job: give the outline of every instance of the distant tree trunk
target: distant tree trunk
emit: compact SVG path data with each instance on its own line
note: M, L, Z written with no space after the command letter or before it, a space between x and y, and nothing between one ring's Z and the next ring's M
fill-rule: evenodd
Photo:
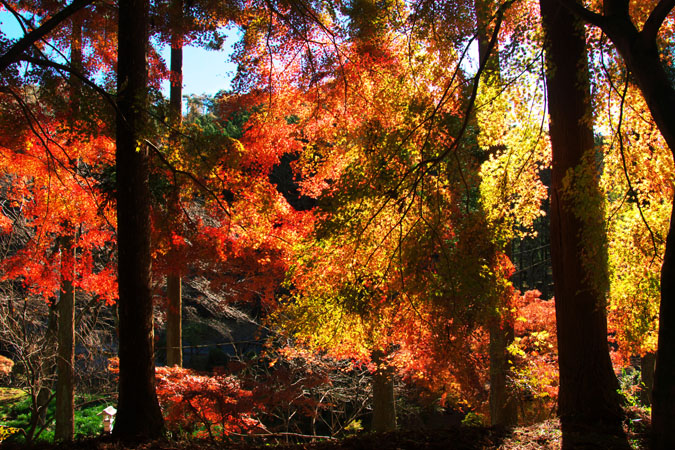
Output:
M503 327L499 325L499 321L496 320L491 323L489 332L490 334L489 351L490 361L490 395L489 399L490 407L490 422L492 426L503 427L512 427L517 425L518 418L517 403L508 386L508 375L510 371L510 365L508 362L508 345L513 342L514 336L514 330L512 326L505 323Z
M182 22L183 14L183 0L172 0L170 16L171 24L171 52L170 77L171 81L169 114L171 130L170 134L171 138L170 146L176 150L181 146L179 130L182 122L182 64L183 30ZM168 299L167 316L167 366L177 365L182 367L183 363L182 340L182 283L181 274L177 271L168 273L167 280L167 295ZM179 214L179 199L178 186L174 186L175 192L169 199L170 204L167 212L173 216L169 223L176 223L175 217Z
M75 309L75 290L73 284L75 273L75 251L73 235L66 235L61 240L61 289L58 307L58 316L57 337L58 345L55 418L55 441L72 441L74 434L74 369L75 335L74 323ZM80 14L75 14L71 19L71 66L79 72L82 68L82 20ZM75 123L79 115L81 88L81 80L75 76L71 76L70 105L71 123Z
M558 412L561 420L564 449L580 448L594 435L617 436L619 440L614 448L625 448L622 427L623 415L617 390L618 386L609 355L604 292L606 285L606 257L605 253L602 200L597 183L599 173L591 123L589 78L583 25L556 0L539 0L545 33L547 68L547 81L552 149L551 224L551 250L555 295L560 381Z
M167 293L168 297L167 320L167 365L172 366L176 365L182 367L183 363L182 344L182 327L181 323L182 319L182 291L182 281L180 275L169 274L167 277Z
M490 407L490 425L506 428L516 426L518 418L518 412L516 399L509 390L508 379L510 368L508 361L508 346L513 342L514 336L513 326L509 320L504 320L503 313L489 322L490 389L489 403ZM495 48L488 54L492 32L489 28L496 6L494 0L474 0L474 6L476 19L479 55L480 62L486 61L484 74L481 83L501 83L499 51Z
M73 284L74 274L75 252L72 236L64 236L61 241L61 289L58 306L58 319L57 336L58 344L55 421L55 441L72 441L74 432L74 337L75 290Z
M118 410L113 435L126 440L146 439L159 437L163 432L164 424L155 389L153 306L151 289L149 149L143 142L147 110L147 61L149 0L121 0L119 4L117 144L116 154L117 182L119 321L119 393Z
M396 421L396 415L394 385L393 370L387 363L385 359L386 355L380 351L374 351L372 357L373 362L377 367L373 375L373 410L372 429L376 432L385 432L395 430L397 426Z
M654 374L655 370L656 354L648 351L641 359L641 376L642 388L640 393L640 397L643 404L647 405L651 405L652 401L652 394L654 382Z

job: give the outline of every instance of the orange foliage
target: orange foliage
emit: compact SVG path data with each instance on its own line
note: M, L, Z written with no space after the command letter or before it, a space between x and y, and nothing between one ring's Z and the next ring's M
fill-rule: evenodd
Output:
M157 394L169 429L174 432L195 433L196 437L215 439L225 437L233 433L241 433L250 432L260 427L260 423L253 417L256 405L252 391L243 389L240 382L236 377L218 373L210 375L200 374L192 370L175 366L156 368Z
M516 338L510 349L514 364L514 378L513 383L523 411L525 415L523 421L530 422L546 419L554 411L558 395L558 374L556 329L554 300L544 300L540 298L541 292L534 290L521 295L517 290L514 294L514 302L517 309L514 326Z

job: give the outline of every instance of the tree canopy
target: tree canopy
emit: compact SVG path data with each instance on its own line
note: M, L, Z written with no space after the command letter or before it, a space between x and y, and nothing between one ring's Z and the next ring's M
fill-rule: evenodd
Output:
M166 279L203 277L225 303L249 305L274 343L283 340L296 352L367 368L373 378L373 422L382 431L395 425L393 382L400 381L439 403L485 415L493 425L511 426L517 421L509 400L529 395L558 403L565 448L573 448L595 430L626 446L617 374L635 358L657 354L652 413L654 449L675 446L668 430L675 426L675 268L672 231L675 86L672 81L674 1L474 0L354 0L331 3L304 0L208 2L126 0L117 5L81 0L70 3L5 1L1 8L25 30L19 39L0 35L0 235L2 242L0 282L9 287L4 301L44 301L55 310L66 290L116 308L119 337L119 425L114 432L120 439L157 437L165 431L156 391L154 333L176 303L160 303ZM181 99L182 45L189 43L218 48L226 26L236 27L242 36L232 57L238 68L231 88L210 99ZM555 281L555 310L530 286L515 286L513 274L531 270L513 253L527 241L551 251L544 272ZM232 393L255 397L256 390L234 374L213 378ZM209 383L187 369L161 373L172 387L181 376L203 390ZM251 418L258 403L243 403L245 419L247 433L260 429ZM169 70L158 49L164 44L173 48ZM174 88L168 99L157 87L168 77ZM168 409L173 421L185 403ZM550 226L550 242L537 234ZM520 422L529 420L523 406Z

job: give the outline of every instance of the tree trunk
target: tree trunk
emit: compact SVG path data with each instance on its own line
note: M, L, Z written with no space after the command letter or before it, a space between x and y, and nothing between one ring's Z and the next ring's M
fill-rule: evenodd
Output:
M58 317L57 336L58 344L55 421L55 441L72 441L74 434L74 370L75 336L74 322L75 310L75 290L73 284L75 276L75 264L76 252L72 235L67 235L61 239L61 289L58 307ZM82 21L80 13L76 13L71 19L71 50L70 55L71 65L77 72L82 70ZM81 86L81 80L75 76L71 76L70 104L71 124L75 123L79 117Z
M176 365L182 367L183 363L182 346L182 328L181 324L182 318L182 292L182 283L180 275L171 274L167 276L167 294L168 298L167 319L167 332L166 336L167 342L167 365L172 366Z
M508 320L504 320L504 313L500 312L499 317L494 317L489 324L490 387L489 404L491 425L508 428L517 425L518 413L516 400L509 391L508 384L508 376L510 369L508 362L508 347L514 340L514 331ZM499 53L496 46L489 55L489 44L493 31L490 27L490 23L496 9L495 1L491 0L474 0L474 6L476 18L479 58L481 62L486 60L484 74L480 82L489 84L501 83ZM500 306L504 304L502 299L498 299ZM501 312L505 309L500 307Z
M602 204L602 199L597 183L600 172L598 167L591 124L589 77L583 25L555 0L540 0L546 42L547 80L552 148L551 225L551 252L554 282L560 378L558 411L560 416L564 449L580 448L598 436L606 439L616 435L618 440L613 448L629 448L622 430L622 410L617 392L618 384L609 355L604 293L607 281Z
M660 14L650 15L650 20L644 23L642 31L638 31L630 17L630 2L623 0L604 0L603 5L603 16L585 14L585 18L601 28L617 48L640 90L661 133L675 158L675 90L671 77L666 70L667 63L662 62L657 42L657 33L667 15L673 8L673 2L659 1L652 12L659 10ZM659 334L652 397L652 449L671 449L675 448L675 401L675 218L673 210L669 229L661 274L661 298L659 318ZM566 5L582 13L586 12L575 1L565 0Z
M643 95L655 122L675 158L675 91L672 80L664 68L655 39L646 39L638 32L630 21L627 5L616 12L602 29L607 33L621 55ZM652 449L675 449L675 359L675 214L674 210L671 214L671 219L661 273L661 298L659 318L659 333L652 396Z
M652 405L652 394L654 382L654 374L656 358L656 354L651 352L645 354L641 359L641 378L642 388L640 394L641 402L645 405Z
M394 386L393 371L388 365L382 352L373 352L373 361L377 367L373 375L373 411L372 428L374 432L386 432L395 430L397 426L396 421L396 416Z
M182 58L183 36L182 22L183 12L183 0L172 0L170 17L171 23L171 53L170 76L171 80L169 113L171 130L170 134L171 138L170 146L176 151L180 146L180 128L182 121ZM167 295L168 299L167 312L167 366L177 365L182 367L183 363L182 344L182 282L180 272L167 275ZM178 202L179 202L178 186L174 186L175 192L169 200L170 204L167 212L173 216L169 223L177 223L175 219L179 212Z
M75 250L73 246L73 239L70 235L61 239L61 289L58 306L58 318L57 335L58 343L55 420L55 441L72 441L74 432L74 337L75 290L73 284L75 273L74 267L75 261Z
M675 90L672 80L665 68L667 64L661 61L656 38L658 29L667 14L660 15L661 19L645 24L641 33L637 30L630 17L629 2L620 0L605 0L603 20L594 20L595 24L601 27L616 47L639 88L661 133L675 158ZM661 298L659 318L659 334L652 397L652 448L662 450L675 448L675 403L675 216L671 211L671 219L661 273ZM655 8L663 8L663 12L671 11L674 7L666 2L660 2Z
M116 157L117 177L119 324L119 394L118 413L112 435L127 440L146 439L160 437L164 428L163 418L156 395L155 384L153 309L151 288L149 150L143 141L147 110L147 90L148 0L120 0L119 5L117 143Z
M675 387L675 207L672 212L661 275L661 301L660 308L658 346L654 376L654 385L652 393L652 449L657 450L675 449Z
M490 367L490 394L489 398L490 410L490 425L505 428L516 427L518 419L517 404L516 400L510 392L508 384L508 374L510 370L510 365L508 362L508 345L514 340L514 331L513 326L506 324L502 327L499 320L494 320L490 325L490 340L489 345Z

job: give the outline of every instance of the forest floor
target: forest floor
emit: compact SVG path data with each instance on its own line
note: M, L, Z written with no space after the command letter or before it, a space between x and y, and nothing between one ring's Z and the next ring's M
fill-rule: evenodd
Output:
M508 432L501 432L491 428L462 426L444 430L404 430L388 433L375 433L363 434L343 439L299 444L288 444L268 441L255 444L238 442L182 441L160 440L137 444L123 444L111 441L108 437L93 438L60 445L44 444L30 446L5 443L0 448L16 450L61 450L65 449L86 450L258 450L266 449L285 450L489 450L559 450L561 446L561 435L558 420L550 420L525 427L520 427ZM627 429L627 436L633 450L647 449L646 440L649 425L641 418L631 420ZM616 445L601 440L583 448L592 449L617 449Z

